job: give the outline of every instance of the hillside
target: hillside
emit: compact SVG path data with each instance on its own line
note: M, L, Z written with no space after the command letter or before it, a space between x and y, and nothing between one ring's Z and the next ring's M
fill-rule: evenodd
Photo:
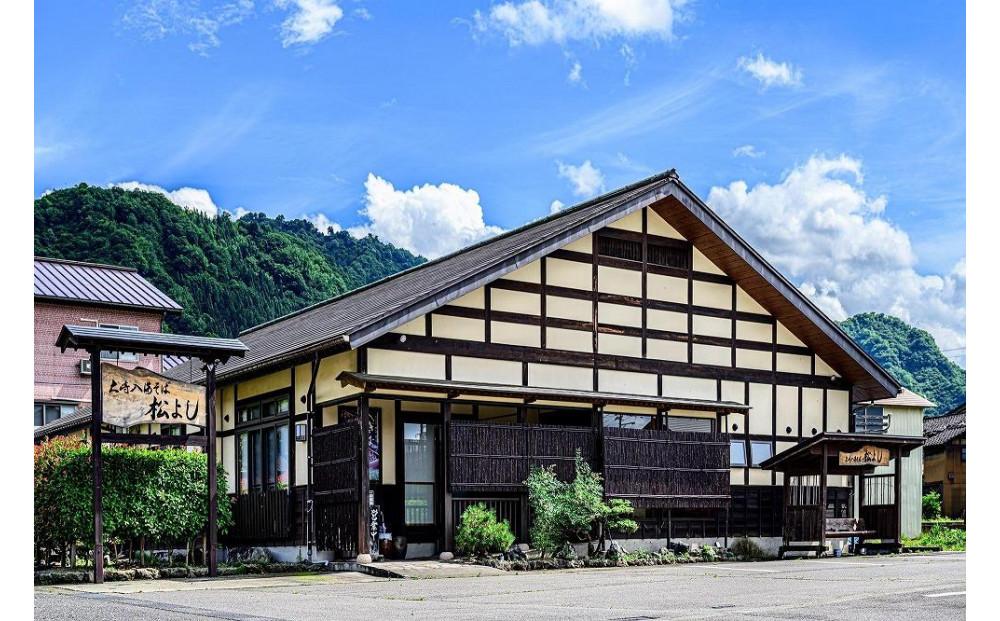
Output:
M225 213L214 219L183 209L157 193L80 185L46 194L34 202L34 253L39 256L131 266L184 307L183 314L166 318L170 331L232 337L239 331L421 263L424 259L372 237L357 239L344 231L328 235L320 234L310 222L250 213L237 220Z
M937 404L936 408L927 411L928 416L943 414L965 401L966 372L942 354L933 338L928 332L914 327L895 317L880 313L863 313L851 317L840 324L845 331L871 355L904 386Z

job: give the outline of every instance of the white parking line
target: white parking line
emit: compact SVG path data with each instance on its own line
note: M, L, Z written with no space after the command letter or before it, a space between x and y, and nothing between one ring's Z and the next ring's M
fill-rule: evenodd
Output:
M965 595L966 594L965 590L960 592L950 592L931 594L923 594L924 597L932 598L952 596Z
M835 565L847 565L860 566L879 567L893 564L882 561L862 562L842 561L807 559L808 563L826 564Z

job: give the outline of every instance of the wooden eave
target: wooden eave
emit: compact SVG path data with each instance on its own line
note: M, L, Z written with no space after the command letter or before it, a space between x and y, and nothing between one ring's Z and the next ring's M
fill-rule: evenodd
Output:
M391 376L345 371L336 376L343 386L353 386L368 392L375 392L379 390L395 390L444 394L450 399L456 399L463 395L510 398L519 399L529 403L536 400L570 402L599 406L612 405L647 407L665 410L678 409L724 413L735 413L748 414L751 408L747 405L729 401L719 401L619 393L472 382Z

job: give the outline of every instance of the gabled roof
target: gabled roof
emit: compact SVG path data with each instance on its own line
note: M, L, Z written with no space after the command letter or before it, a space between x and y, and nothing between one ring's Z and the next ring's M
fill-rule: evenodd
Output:
M46 300L154 310L165 312L180 312L182 307L131 268L40 257L34 257L34 295L36 300Z
M218 369L219 380L263 371L294 360L303 360L315 352L358 347L404 323L441 306L641 208L651 206L761 304L856 387L855 400L866 400L895 396L900 385L833 322L746 243L680 181L673 169L617 190L348 293L244 331L239 337L250 348L243 360L232 360ZM184 363L167 373L198 379L201 373Z
M936 405L920 395L911 391L904 387L897 396L890 398L874 401L874 405L904 407L931 408Z
M943 446L953 439L966 435L966 408L964 403L943 416L924 418L923 424L926 441L925 447Z

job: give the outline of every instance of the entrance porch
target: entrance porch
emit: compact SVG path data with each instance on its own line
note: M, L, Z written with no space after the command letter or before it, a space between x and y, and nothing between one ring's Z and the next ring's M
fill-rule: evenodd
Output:
M901 459L923 444L923 438L900 436L825 432L799 443L763 462L760 466L783 474L783 544L779 551L780 558L787 552L815 552L818 556L826 553L828 540L852 539L859 548L872 547L873 540L878 540L878 547L895 551L901 549ZM828 493L830 477L848 476L857 481L855 502L839 503ZM890 474L873 474L876 467L894 465L894 472Z

